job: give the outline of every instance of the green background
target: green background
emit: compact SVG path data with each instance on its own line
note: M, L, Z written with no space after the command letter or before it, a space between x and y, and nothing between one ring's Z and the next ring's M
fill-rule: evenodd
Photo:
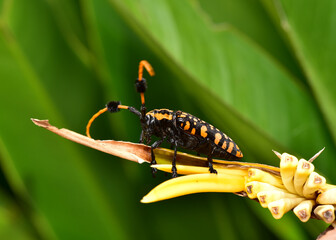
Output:
M49 119L52 124L84 134L87 120L109 100L121 100L123 104L140 107L140 98L134 88L139 61L146 58L153 66L157 75L151 79L145 72L149 86L146 96L147 109L159 108L180 109L210 122L233 138L243 152L245 161L265 163L278 166L280 162L271 150L284 151L308 159L322 148L327 147L322 155L314 162L316 169L332 183L336 182L335 172L336 108L336 83L333 76L336 63L336 2L332 0L319 1L309 0L237 0L214 1L198 0L126 0L0 0L0 239L251 239L313 239L327 227L316 219L303 224L290 212L280 220L273 219L267 209L262 209L258 203L231 194L217 193L197 194L151 204L140 204L140 199L155 186L169 178L162 173L152 179L148 165L140 165L110 156L66 140L32 124L30 118ZM138 142L141 127L136 116L125 111L114 115L106 114L96 120L91 130L93 138L122 140Z

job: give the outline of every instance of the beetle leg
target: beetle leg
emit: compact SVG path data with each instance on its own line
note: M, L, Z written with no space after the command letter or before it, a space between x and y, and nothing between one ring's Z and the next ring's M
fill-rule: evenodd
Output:
M214 152L215 148L213 148L212 153L211 151L210 156L209 154L207 158L208 162L209 170L210 173L214 173L217 174L217 172L213 167L213 163L212 156Z
M146 137L145 133L143 132L145 131L142 131L139 139L139 143L149 144L151 141L151 137Z
M151 145L151 162L150 164L152 165L157 163L155 159L154 151L153 150L161 145L165 138L161 138L163 139L160 139L155 142ZM157 171L157 169L156 168L152 168L152 173L154 177Z
M174 154L172 164L172 178L174 178L178 176L177 174L176 161L177 149L177 145L175 142Z
M144 141L143 142L144 134L142 129L140 136L140 138L139 143L143 143Z

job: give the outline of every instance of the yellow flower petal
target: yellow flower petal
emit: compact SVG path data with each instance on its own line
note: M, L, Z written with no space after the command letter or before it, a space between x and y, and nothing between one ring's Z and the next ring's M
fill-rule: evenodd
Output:
M275 219L280 219L284 214L292 209L297 205L305 199L303 198L284 198L270 203L268 206L269 209L271 213Z
M260 192L264 191L268 191L275 190L284 192L289 193L287 190L280 188L278 188L270 184L256 181L254 181L246 183L246 190L248 197L252 199L257 198L257 194Z
M296 193L294 186L294 181L293 183L294 176L298 163L298 159L294 156L290 155L286 153L281 154L280 169L281 176L283 183L288 191L294 193Z
M334 188L331 188L322 193L318 195L317 200L316 198L317 203L322 204L336 204L336 188L334 185Z
M303 188L303 193L304 197L308 199L312 199L316 197L317 192L322 186L326 184L326 179L322 176L315 172L312 172L310 175Z
M204 192L239 192L244 191L245 187L245 181L244 177L225 174L212 174L196 174L190 175L174 178L164 182L156 187L145 196L143 198L141 201L143 203L149 203L172 198L189 194Z
M281 199L284 198L298 198L298 195L297 195L283 191L275 190L271 190L267 191L264 191L258 192L257 197L262 207L267 208L270 203Z
M314 210L314 214L318 217L324 221L329 224L334 222L335 220L335 209L333 205L318 205Z
M313 206L315 205L315 201L313 200L306 200L304 201L303 201L293 209L294 214L303 222L307 222L310 219Z
M247 181L249 182L253 181L257 181L267 183L280 188L284 188L283 182L282 182L281 178L273 174L268 173L259 169L251 168L248 170L248 174Z
M303 186L307 180L309 176L314 170L314 165L311 163L303 159L300 159L294 176L294 187L296 191L299 195L303 195Z

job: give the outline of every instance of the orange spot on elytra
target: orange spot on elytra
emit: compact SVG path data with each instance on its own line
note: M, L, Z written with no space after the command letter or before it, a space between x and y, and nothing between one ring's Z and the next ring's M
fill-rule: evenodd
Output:
M185 126L184 129L184 130L188 130L190 127L190 123L191 122L187 121Z
M243 156L243 155L238 146L236 144L236 157L242 158Z
M206 131L207 131L207 127L206 126L202 126L201 129L201 136L204 138L208 135Z
M238 149L237 154L236 152L236 157L242 158L243 156L242 152Z
M194 135L195 135L196 131L196 129L194 128L191 130L191 134Z
M227 152L231 153L233 149L234 145L233 142L229 142L229 146L227 150Z
M220 133L216 133L215 136L215 140L214 141L216 145L218 145L220 140L221 140L222 137Z
M223 148L225 150L227 147L227 143L228 142L224 141L222 146L222 150Z

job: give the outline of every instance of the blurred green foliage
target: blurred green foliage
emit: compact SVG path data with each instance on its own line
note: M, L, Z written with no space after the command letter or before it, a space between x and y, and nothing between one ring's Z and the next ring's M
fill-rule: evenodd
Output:
M52 124L82 133L89 118L109 100L121 100L124 104L140 107L140 98L133 87L139 61L146 58L153 66L157 75L150 79L146 99L148 109L159 108L180 109L191 113L215 125L233 138L244 152L245 161L265 163L277 166L279 161L270 150L285 151L308 159L325 145L326 150L315 162L316 168L332 182L336 182L334 172L336 168L335 154L336 126L336 83L333 76L336 63L336 1L246 0L206 1L152 0L0 0L0 6L0 193L0 239L270 239L308 239L316 237L327 226L316 220L301 224L290 212L281 220L273 219L267 209L262 209L257 203L229 194L210 193L193 195L147 205L139 202L142 196L155 186L170 177L161 174L152 179L149 168L125 161L70 142L33 125L29 118L50 119ZM96 120L91 131L94 138L138 141L140 130L139 119L125 111L112 115L106 114Z

